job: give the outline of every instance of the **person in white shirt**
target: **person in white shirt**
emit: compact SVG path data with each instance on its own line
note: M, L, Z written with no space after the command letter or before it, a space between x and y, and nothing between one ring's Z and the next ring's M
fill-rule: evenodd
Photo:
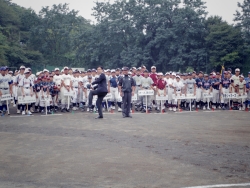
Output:
M68 101L68 96L64 96L64 93L67 92L73 91L72 82L72 78L70 74L68 74L68 67L64 67L64 74L60 77L62 78L61 87L61 91L60 89L61 95L61 102L62 106L61 107L61 112L65 112L65 111L69 112L69 108L66 106L70 105L68 103L71 101Z
M7 110L7 108L6 101L1 101L1 99L2 95L11 94L12 94L12 79L10 75L6 74L8 69L7 67L1 67L0 70L0 112L2 112L3 110L4 114Z
M30 76L30 73L28 69L25 69L24 73L25 77L23 77L20 81L19 85L21 89L21 92L23 97L28 96L33 96L33 84L34 86L32 79L28 76ZM31 105L32 104L28 104L27 114L29 115L33 114L30 111ZM25 115L25 104L22 104L22 115Z
M173 84L174 89L174 93L177 97L177 95L182 95L182 92L181 92L183 88L184 86L185 88L185 86L181 80L180 82L180 77L178 74L176 77L176 80ZM177 102L180 103L180 99L178 102L177 99L174 99L172 104L173 108L173 111L176 112Z
M25 66L20 66L19 74L15 77L14 84L17 88L16 97L16 101L20 95L21 97L22 95L21 89L20 82L25 76L24 74L25 68ZM21 112L22 104L18 104L17 107L17 114L20 114Z
M79 72L77 69L73 72L72 83L74 94L72 100L73 106L73 110L75 110L73 111L78 110L77 105L78 104L79 106L79 96L80 92L79 89L80 91L79 83L81 79L79 76Z

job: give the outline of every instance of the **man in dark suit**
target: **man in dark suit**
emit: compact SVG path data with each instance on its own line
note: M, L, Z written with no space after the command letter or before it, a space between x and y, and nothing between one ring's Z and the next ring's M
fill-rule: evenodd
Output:
M99 116L95 118L98 119L102 119L103 117L102 108L102 104L103 98L107 95L108 91L107 86L107 82L105 74L103 72L103 67L99 66L98 68L97 66L97 73L99 76L100 77L91 84L93 85L98 84L96 89L92 91L90 91L89 96L89 108L93 108L92 105L93 95L97 95L98 97L97 101L96 102L96 107L97 105Z

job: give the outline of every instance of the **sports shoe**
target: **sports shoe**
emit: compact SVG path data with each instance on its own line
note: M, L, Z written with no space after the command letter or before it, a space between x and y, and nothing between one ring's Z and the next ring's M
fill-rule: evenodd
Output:
M87 108L87 112L89 112L89 108Z
M77 107L73 107L72 110L76 111L77 109Z
M173 111L176 112L176 107L175 108L174 106Z
M25 115L26 114L25 111L22 111L22 115Z
M239 107L239 110L242 110L242 107Z
M16 107L16 104L14 102L13 107Z
M119 106L118 111L118 112L122 112L122 110Z
M31 111L28 111L27 113L28 115L32 115Z
M207 107L203 106L203 110L206 110L206 108Z
M31 107L30 112L34 113L34 109L32 108Z
M192 105L192 109L193 108L196 106Z
M66 108L66 112L70 112L69 109Z
M18 108L17 110L17 114L20 114L21 112Z
M171 107L170 106L169 111L172 111L174 109Z
M242 111L245 111L245 106L243 106L242 109Z
M198 106L197 104L197 108L200 108L199 104Z
M211 110L208 106L207 109L207 110Z
M114 110L115 110L115 106L110 107Z

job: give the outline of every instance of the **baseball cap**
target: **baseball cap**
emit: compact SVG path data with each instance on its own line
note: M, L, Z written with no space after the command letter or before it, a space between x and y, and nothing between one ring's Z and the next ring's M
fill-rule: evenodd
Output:
M116 68L116 71L120 71L120 68Z
M13 71L9 71L8 73L11 74L13 74Z
M144 73L148 73L148 70L146 69L145 68Z
M111 72L111 70L109 69L107 69L107 72Z
M122 70L125 71L129 71L129 68L127 67L123 67Z
M50 72L46 69L44 69L43 72Z
M143 66L140 67L146 69L146 68L143 64Z
M165 75L169 75L169 71L168 73L167 71Z
M163 73L159 72L161 73L159 73L156 75L163 76Z
M208 77L208 74L204 74L205 77Z
M236 67L235 72L240 72L240 70L241 69L237 68Z
M111 73L115 73L116 72L113 68L111 71Z
M176 78L180 78L179 74L178 76L177 74Z
M23 66L20 66L20 69L25 69L25 66L21 65Z
M247 73L250 74L250 72Z
M29 73L31 72L27 69L25 69L24 74Z
M92 72L91 69L88 69L87 72Z
M244 78L244 75L240 75L239 77Z
M32 71L32 69L28 67L27 69L30 71Z
M216 75L220 75L219 71L218 73L217 71Z
M176 76L176 73L172 73L172 76Z
M156 67L154 66L152 66L151 69L156 69Z
M70 69L68 67L64 67L63 70L68 69L66 70Z
M96 69L92 69L92 72L97 72Z
M133 70L137 68L136 67L132 67Z
M55 71L60 71L60 69L59 68L55 68Z
M224 71L224 74L228 74L228 72L226 71Z
M133 72L128 72L129 75L133 74L131 73Z

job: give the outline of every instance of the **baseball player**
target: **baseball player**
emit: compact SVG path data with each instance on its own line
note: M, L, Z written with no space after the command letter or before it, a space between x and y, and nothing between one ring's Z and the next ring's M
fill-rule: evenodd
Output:
M231 83L230 78L230 74L226 71L224 71L223 74L224 74L224 78L221 79L220 88L221 98L221 102L222 110L230 109L229 108L229 99L224 98L224 95L230 93L230 85Z
M61 112L65 112L65 111L69 112L68 104L70 101L68 100L68 96L64 96L64 93L68 91L68 92L73 91L72 82L72 76L69 74L68 73L69 68L68 67L64 67L64 74L60 77L62 78L61 87L61 91L60 89L61 95L61 103L62 107L61 108Z
M137 111L140 110L140 108L142 105L142 97L138 95L138 92L141 88L141 80L143 79L143 75L142 77L141 74L140 69L137 69L136 71L136 75L132 77L136 83L135 92L136 95L137 93L137 101L135 103L136 109ZM142 110L142 107L141 109Z
M25 77L24 73L25 69L25 66L20 66L19 74L15 77L14 84L16 85L17 89L17 93L15 94L16 98L17 100L19 96L22 96L21 87L19 84L21 80ZM17 114L20 114L21 113L22 105L23 104L18 104L17 107Z
M158 96L164 95L165 97L167 94L167 90L166 86L167 84L165 80L163 78L163 73L158 73L158 78L156 84L156 89L157 87L156 91ZM161 109L165 111L165 107L164 104L161 104L161 108L160 105L160 101L158 101L157 104L157 112L160 112Z
M200 108L200 106L202 99L202 87L203 77L203 73L201 70L198 75L198 76L195 81L196 81L196 108Z
M249 110L250 106L250 72L248 72L248 76L246 79L245 77L246 85L247 99L246 104L246 108L248 108Z
M178 94L182 95L182 91L181 93L183 87L185 87L185 85L180 81L180 77L178 74L176 77L176 81L173 83L174 93L177 97L177 93ZM174 99L172 103L173 111L176 112L177 106L178 103L176 102L178 102L177 99Z
M196 83L195 78L194 80L191 73L188 73L188 79L186 81L186 90L187 94L194 94L195 97L196 94ZM192 98L192 100L188 100L186 102L186 110L189 110L190 108L189 104L190 105L193 105L192 106L193 109L194 107L194 101ZM190 101L191 101L191 104L190 103Z
M30 77L30 73L28 69L25 69L24 74L25 75L20 81L19 86L23 97L28 96L33 96L34 92L33 94L33 82L31 78ZM28 104L27 114L29 115L32 115L31 110L30 112L31 104ZM26 114L25 111L25 104L22 104L22 115L25 115Z
M217 72L215 77L212 81L213 95L212 104L212 108L215 109L219 107L220 103L220 90L219 92L221 80L220 78L220 74L221 73Z
M3 113L5 114L7 110L7 106L6 101L1 101L2 94L3 95L10 94L14 93L12 91L12 83L13 83L11 78L10 76L6 74L8 69L7 67L1 67L0 70L0 113L4 112Z
M141 89L153 89L153 85L154 83L151 77L149 77L149 73L148 70L145 70L144 72L144 76L141 81ZM151 104L151 96L143 96L143 111L141 112L147 112L145 111L149 109L150 110L152 109ZM147 105L148 109L146 109L146 97L147 99Z
M79 75L79 71L76 69L73 73L72 82L74 94L72 100L73 106L72 110L78 110L77 105L78 102L79 104L79 88L80 90L79 85L80 79Z
M111 74L112 74L108 81L108 91L111 93L112 97L110 101L111 101L111 107L114 111L115 109L115 102L117 102L118 108L118 112L121 112L122 111L121 104L121 98L119 97L118 88L118 79L115 74L116 71L115 70L111 70Z
M203 95L205 93L209 94L212 93L212 80L210 80L208 75L206 74L205 73L204 78L202 82L202 91ZM209 104L210 106L210 100L212 99L208 98L203 98L202 104L203 108L203 110L210 110Z
M240 75L240 79L238 83L238 92L237 92L239 96L246 95L246 81L244 80L244 76L242 75ZM242 99L238 99L239 109L240 110L245 110L245 105L242 104L244 104L246 99L244 98Z
M151 97L153 105L154 108L158 108L155 106L157 106L155 98L157 93L157 91L156 84L158 79L156 71L156 67L154 66L152 66L151 69L151 73L149 75L153 81L154 82L153 85L154 92L154 96Z
M231 88L230 88L233 94L234 93L238 93L238 83L240 79L240 70L241 69L237 68L235 70L235 76L234 74L231 78ZM233 99L232 102L232 104L231 104L234 110L239 110L238 106L239 107L238 101L237 99Z

